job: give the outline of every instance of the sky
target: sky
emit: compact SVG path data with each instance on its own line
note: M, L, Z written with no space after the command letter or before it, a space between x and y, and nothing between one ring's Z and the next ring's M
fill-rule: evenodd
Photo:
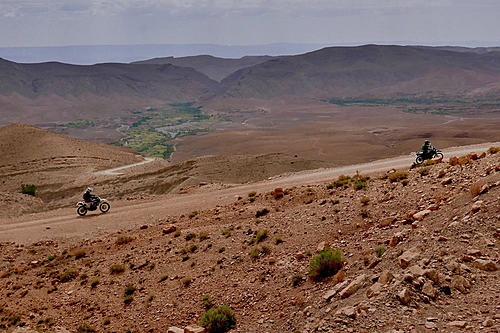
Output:
M249 45L281 42L337 44L399 42L403 43L464 45L476 42L484 46L498 45L500 38L500 0L0 0L0 47L23 46L109 45L148 44L174 44L207 43L227 45Z

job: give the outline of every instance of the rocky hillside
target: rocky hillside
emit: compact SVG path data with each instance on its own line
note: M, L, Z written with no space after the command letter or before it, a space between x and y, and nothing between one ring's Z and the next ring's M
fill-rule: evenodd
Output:
M83 332L105 331L162 332L173 326L181 328L198 324L208 308L225 304L229 306L236 319L236 326L230 332L325 332L496 331L500 320L498 301L500 293L498 240L500 236L500 150L491 148L489 153L473 154L419 167L379 174L345 176L326 184L278 189L270 193L243 193L230 204L179 216L165 216L135 229L88 240L66 247L49 240L25 246L13 243L2 243L0 248L0 326L8 331L19 325L48 332L69 330ZM330 249L340 250L340 260L336 260ZM327 265L316 265L319 255ZM184 332L201 332L195 328ZM172 328L169 332L183 332Z

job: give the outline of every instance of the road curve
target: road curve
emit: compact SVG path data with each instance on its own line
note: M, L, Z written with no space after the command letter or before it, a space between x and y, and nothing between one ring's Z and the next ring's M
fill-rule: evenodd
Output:
M78 217L74 208L65 208L52 211L26 215L21 217L0 219L0 241L10 241L27 244L46 239L54 239L63 243L98 238L119 230L133 228L143 224L151 224L168 216L178 216L194 210L202 210L233 202L238 195L244 196L251 191L263 192L272 190L277 187L287 187L322 183L330 181L342 174L353 174L358 171L363 174L369 174L388 170L408 167L414 161L414 154L365 163L340 167L305 171L277 176L265 181L238 185L213 191L204 191L188 194L170 194L160 196L150 201L144 202L125 201L113 202L110 212L106 214L101 214L90 212L86 217ZM473 152L483 152L493 145L500 145L500 142L482 144L449 148L444 150L445 157L458 156Z

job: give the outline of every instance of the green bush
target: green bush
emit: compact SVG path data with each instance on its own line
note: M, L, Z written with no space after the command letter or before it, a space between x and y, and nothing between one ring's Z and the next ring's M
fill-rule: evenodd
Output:
M366 181L361 180L357 180L353 185L353 188L356 190L362 190L366 188L367 186L367 185Z
M32 195L30 196L35 196L36 190L36 186L33 184L21 184L21 193L23 194Z
M268 231L269 230L265 229L257 232L256 236L256 240L258 243L264 241L268 236Z
M375 254L376 252L377 257L380 257L385 253L386 249L384 246L380 246L375 249Z
M200 326L204 327L207 331L207 333L222 333L227 331L235 327L236 323L236 319L231 310L227 305L222 305L218 307L208 310L202 317L200 321Z
M77 333L91 333L96 332L96 329L93 327L87 324L82 324L84 325L80 325L77 329Z
M210 296L209 294L205 294L202 298L202 301L206 310L211 309L214 305L213 301L212 301Z
M340 250L335 250L328 248L319 253L318 255L314 256L310 263L308 273L309 277L313 280L320 280L326 277L331 276L335 274L341 269L343 265L343 261Z

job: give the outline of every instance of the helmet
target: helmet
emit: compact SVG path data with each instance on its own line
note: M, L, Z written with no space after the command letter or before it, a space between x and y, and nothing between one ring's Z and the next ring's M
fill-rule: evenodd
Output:
M88 187L86 191L86 192L90 192L89 193L93 191L94 190L90 187Z
M430 144L430 141L429 140L425 140L424 143L426 144Z

